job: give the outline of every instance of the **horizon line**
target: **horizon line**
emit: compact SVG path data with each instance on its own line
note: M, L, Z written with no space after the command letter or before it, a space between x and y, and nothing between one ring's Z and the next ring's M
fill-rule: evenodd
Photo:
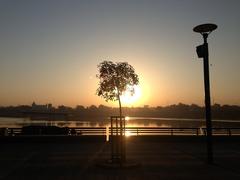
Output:
M117 106L110 106L102 104L97 105L93 104L88 106L80 105L82 104L77 104L74 106L68 106L63 104L59 104L54 106L52 106L52 103L38 104L37 104L34 102L31 104L27 104L9 105L0 105L0 108L13 107L28 106L32 107L34 103L35 103L35 105L49 106L49 105L53 108L57 108L61 106L73 108L77 108L77 106L83 106L85 108L91 108L89 107L94 106L98 108L101 106L107 107L110 108L120 108ZM187 104L180 102L179 103L175 103L167 105L159 105L153 106L146 104L147 105L137 106L123 106L123 108L152 108L163 107L167 107L175 105L185 105L190 106L195 105L199 107L205 107L204 105L200 105L195 103ZM215 104L211 104L211 106L217 105L224 106L240 106L240 104L227 104L213 103Z

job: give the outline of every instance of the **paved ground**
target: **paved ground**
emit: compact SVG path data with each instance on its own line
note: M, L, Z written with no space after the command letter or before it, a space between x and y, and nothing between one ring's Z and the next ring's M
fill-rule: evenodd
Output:
M208 179L215 180L229 180L240 179L240 141L227 141L226 138L223 142L220 140L214 144L215 158L215 164L209 166L205 162L205 145L202 141L188 140L181 141L165 140L162 138L152 141L142 141L129 136L127 146L127 158L141 163L140 167L132 169L106 169L95 166L96 162L109 158L109 145L101 141L84 141L68 142L64 141L44 142L2 142L0 150L0 179L45 180L63 180L67 179L71 180L80 179L126 180L139 179L158 179L165 180L178 179L189 180L187 179L204 180Z

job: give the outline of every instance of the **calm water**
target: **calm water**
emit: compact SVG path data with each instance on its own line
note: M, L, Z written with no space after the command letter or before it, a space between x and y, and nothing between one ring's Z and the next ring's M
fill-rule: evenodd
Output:
M61 127L105 127L109 125L109 120L105 119L100 120L96 121L74 121L68 120L70 121L57 120L53 121L41 120L33 120L26 118L12 118L0 117L0 127L6 127L10 128L17 127L22 127L28 125L55 125ZM183 127L205 127L205 120L203 119L188 119L166 118L162 118L142 117L129 117L127 121L126 122L126 126L129 127ZM213 120L213 126L216 127L240 127L240 121L232 120Z

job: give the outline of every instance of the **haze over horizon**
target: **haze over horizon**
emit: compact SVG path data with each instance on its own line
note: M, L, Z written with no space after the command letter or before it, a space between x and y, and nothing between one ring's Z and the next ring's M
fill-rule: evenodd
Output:
M30 104L34 101L39 104L51 103L56 106L63 104L69 106L82 105L86 106L102 104L108 106L117 106L117 103L106 102L95 94L98 86L97 71L97 66L102 60L121 61L126 61L134 67L139 77L141 95L137 101L123 106L162 106L179 103L204 105L203 72L202 59L198 59L195 48L203 42L202 37L192 31L194 26L204 23L214 23L218 25L218 29L211 34L208 39L210 51L210 72L212 104L216 103L240 105L240 93L239 73L240 61L239 57L240 37L240 15L239 11L240 1L236 0L223 1L215 0L209 1L185 0L181 1L175 0L164 1L146 0L114 1L107 0L99 1L95 0L91 1L85 0L81 1L47 0L38 1L34 0L16 1L0 0L0 37L1 41L0 48L0 106Z

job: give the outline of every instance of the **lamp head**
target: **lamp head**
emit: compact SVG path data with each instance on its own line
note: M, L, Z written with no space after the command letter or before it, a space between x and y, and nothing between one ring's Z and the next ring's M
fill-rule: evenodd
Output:
M212 24L208 23L209 24L202 24L197 26L193 28L193 31L199 33L204 34L208 34L215 30L216 28L217 30L217 25L216 24Z

